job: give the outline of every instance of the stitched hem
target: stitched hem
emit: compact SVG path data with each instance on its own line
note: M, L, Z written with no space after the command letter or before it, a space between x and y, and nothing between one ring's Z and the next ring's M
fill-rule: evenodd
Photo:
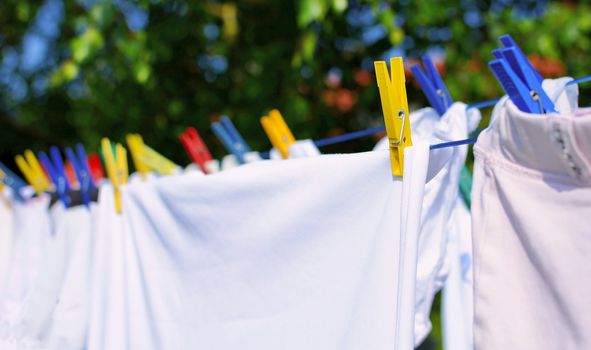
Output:
M550 181L554 183L569 185L580 185L591 186L591 179L584 179L578 180L568 175L563 175L555 173L544 172L525 167L511 162L494 154L490 153L475 145L473 149L474 156L481 159L486 166L490 166L492 168L496 168L507 171L517 175L531 178L537 180Z

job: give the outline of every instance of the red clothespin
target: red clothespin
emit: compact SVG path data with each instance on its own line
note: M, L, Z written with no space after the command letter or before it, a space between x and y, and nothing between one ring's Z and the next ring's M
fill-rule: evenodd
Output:
M180 135L179 138L185 149L185 150L193 162L199 166L203 173L208 174L208 171L205 165L208 161L213 160L210 152L199 134L196 129L192 127L187 127L185 132Z
M92 177L95 183L99 183L101 180L105 178L105 174L100 156L96 153L91 153L93 154L89 154L87 158Z

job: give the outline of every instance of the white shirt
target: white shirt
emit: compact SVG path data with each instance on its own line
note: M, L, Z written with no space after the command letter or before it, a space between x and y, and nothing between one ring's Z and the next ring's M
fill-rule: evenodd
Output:
M571 110L572 102L557 106L561 113L529 114L520 111L506 98L497 104L490 126L480 134L474 149L475 158L474 185L472 192L472 206L475 278L474 338L476 349L591 349L591 266L588 259L591 248L590 224L591 210L591 109ZM578 91L574 84L567 89L567 94ZM564 85L565 79L548 82Z

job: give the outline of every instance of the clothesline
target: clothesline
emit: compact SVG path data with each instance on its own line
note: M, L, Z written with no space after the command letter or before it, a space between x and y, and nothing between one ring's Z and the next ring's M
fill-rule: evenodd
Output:
M318 147L323 147L328 145L340 143L373 135L386 130L384 126L380 126L358 131L356 131L337 136L314 141L314 144ZM475 143L477 138L475 137L466 139L430 145L430 150L432 150ZM469 105L467 108L469 110L474 108L479 109L495 105L495 104L501 100L498 98ZM575 84L585 83L586 82L591 81L591 76L587 76L570 81L565 85L569 86ZM261 158L269 158L269 152L261 152Z

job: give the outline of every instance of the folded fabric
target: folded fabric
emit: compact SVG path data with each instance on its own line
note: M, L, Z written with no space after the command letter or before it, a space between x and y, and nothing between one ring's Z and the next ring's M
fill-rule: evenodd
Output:
M428 177L432 177L426 185L422 211L419 241L416 292L415 325L415 345L419 345L428 335L432 327L429 317L435 294L442 288L449 270L443 267L447 256L446 249L449 235L453 229L453 220L449 219L454 217L458 207L460 174L467 155L467 146L460 146L431 151ZM413 138L421 138L432 144L464 139L476 128L480 120L480 111L473 109L469 111L464 103L455 103L441 116L432 108L426 108L413 112L410 117ZM388 148L387 139L378 143L375 148L383 147ZM470 217L460 216L467 222L462 225L469 225Z
M474 148L475 160L472 202L475 289L474 322L474 340L476 349L591 349L591 279L591 266L588 262L591 240L589 233L589 219L591 212L591 109L570 110L572 103L560 108L561 113L531 114L520 112L510 100L504 98L495 108L491 126L481 133Z
M102 188L98 212L91 313L87 349L411 349L413 345L413 320L417 233L429 154L427 144L416 141L415 146L406 149L404 180L392 177L387 151L252 163L233 170L205 177L188 175L129 185L123 191L123 215L115 215L109 186Z

